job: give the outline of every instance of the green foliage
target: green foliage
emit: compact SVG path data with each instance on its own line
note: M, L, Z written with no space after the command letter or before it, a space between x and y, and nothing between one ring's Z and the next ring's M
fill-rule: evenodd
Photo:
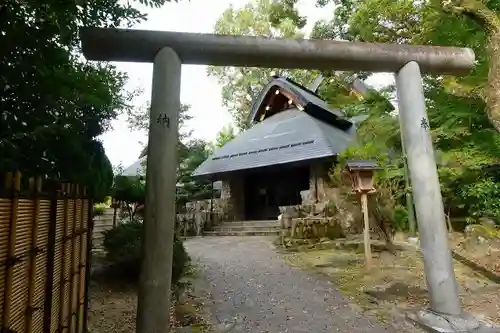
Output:
M193 139L190 131L185 131L186 122L192 118L189 112L190 105L181 105L181 109L179 117L179 125L180 131L178 147L178 158L179 164L177 170L177 182L181 187L177 189L176 201L178 205L184 205L186 202L210 198L211 196L211 189L210 182L196 179L192 176L192 172L202 163L206 160L210 152L208 144L202 140ZM128 115L128 124L131 129L146 132L149 126L149 106L144 108L129 110Z
M105 237L103 243L103 245L107 252L107 258L111 261L117 262L124 261L140 261L140 255L141 241L143 229L143 223L138 221L129 222L120 224L116 227L105 232ZM134 268L138 270L139 266Z
M137 203L141 204L144 203L145 193L145 186L144 181L137 177L133 177L117 176L113 185L113 197L118 200L133 203Z
M487 49L489 32L484 23L470 11L451 11L443 6L443 2L439 0L414 1L410 0L319 0L318 5L334 4L331 19L315 23L311 38L330 39L340 39L354 41L464 46L472 48L476 55L477 65L469 75L459 78L425 76L424 81L428 115L435 147L445 209L450 214L478 218L485 215L498 217L499 212L497 207L498 181L485 175L484 167L500 163L500 137L489 121L483 89L486 85L489 69ZM397 229L405 220L401 211L405 193L404 168L398 116L388 101L394 94L394 89L390 85L384 92L371 94L361 99L351 93L353 74L362 79L369 77L372 73L345 73L341 75L324 72L325 79L318 93L333 106L343 109L348 117L367 115L368 119L357 125L358 143L340 156L340 166L345 160L357 158L377 160L384 169L376 175L376 184L380 190L376 196L377 202L386 204L395 215L380 211L380 215L394 223ZM298 29L303 25L294 0L279 0L272 3L265 1L254 1L241 10L228 9L217 23L216 32L249 35L282 36L300 36ZM230 109L239 127L244 128L252 98L269 78L268 70L219 68L210 70L219 80L224 87L223 98ZM493 1L487 1L485 9L494 13L500 13L500 5ZM335 181L340 181L339 165L333 175ZM314 76L298 70L299 77ZM470 0L468 4L480 4L479 0Z
M331 21L316 22L312 37L328 39L342 39L356 41L466 46L475 51L478 62L471 74L461 78L427 76L424 80L424 87L427 99L427 109L436 150L440 152L438 163L445 209L455 215L477 218L484 215L495 216L499 214L495 197L499 194L497 182L484 176L482 170L486 166L499 163L500 152L499 147L500 138L488 120L485 103L476 89L485 86L488 73L488 64L486 50L487 36L484 27L466 15L458 15L444 10L440 1L428 0L418 2L409 0L334 0L335 6ZM348 96L347 89L335 89L333 94L326 94L330 100L336 98L341 107L343 102L348 112L368 110L370 117L359 128L360 147L345 153L346 157L363 156L376 159L389 170L379 173L376 181L396 184L393 195L402 203L401 199L403 191L401 153L397 115L380 114L375 107L366 105L366 101L357 101ZM388 148L393 161L386 164ZM499 10L492 2L487 2L490 9ZM345 96L343 100L338 98L339 94Z
M127 277L136 281L139 276L141 267L141 246L144 224L135 220L131 222L123 223L112 229L105 232L103 244L107 254L107 258L113 265L113 273L120 277ZM178 283L190 261L190 259L181 240L175 238L173 246L172 287Z
M215 142L216 147L221 147L225 145L228 142L234 139L236 135L235 136L235 131L233 126L230 124L222 128L222 130L218 132L216 139L216 144Z
M500 216L500 202L496 200L498 195L500 192L500 183L490 178L483 178L465 185L459 190L458 195L460 202L467 208L472 218L487 217L493 217L498 219Z
M116 176L113 185L112 190L112 194L115 199L121 202L126 209L129 217L130 223L134 221L136 217L137 210L140 206L144 204L145 200L145 182L140 177L136 177Z
M299 15L298 11L295 7L297 4L298 0L275 0L270 7L269 20L273 27L279 27L282 22L287 19L291 21L296 27L300 29L304 28L307 23L307 18L303 16Z
M185 204L186 202L206 199L211 198L212 194L211 183L206 180L201 180L193 177L192 172L207 159L210 153L208 145L203 140L191 140L186 145L185 155L181 157L181 162L178 169L178 183L183 185L177 190L177 203L181 205Z
M161 7L168 2L178 2L178 0L141 0L137 0L139 3L149 7L159 8Z
M80 166L74 166L79 171L79 175L81 175L82 183L88 185L89 194L94 198L95 202L103 202L109 194L113 181L114 174L111 163L105 153L104 148L100 142L96 141L89 142L89 148L79 151L86 153L89 164L86 170Z
M238 129L245 129L249 127L248 117L254 100L273 75L282 75L287 74L301 84L306 84L311 80L311 76L306 71L296 70L286 72L282 69L233 67L223 66L219 67L209 67L208 74L215 76L222 87L222 97L223 105L228 108ZM260 36L292 38L299 38L305 35L298 30L304 24L293 19L279 19L273 25L270 21L270 15L275 12L277 4L272 0L253 0L240 9L228 8L217 21L214 32L218 34L233 35ZM287 13L293 16L293 11ZM278 15L284 15L283 11Z
M0 123L0 172L17 168L27 176L44 175L54 179L61 179L86 186L94 199L100 201L107 195L113 179L111 166L97 137L110 128L110 123L119 113L128 108L129 94L123 89L127 77L108 64L81 61L78 31L79 26L110 27L120 27L127 26L145 19L145 15L128 3L116 0L104 1L64 1L48 0L41 3L34 1L18 1L6 0L0 6L0 43L2 47L0 53L0 98L2 102L2 119ZM144 4L157 7L163 5L166 0L139 0Z
M93 216L102 216L104 214L106 207L104 204L95 204L93 208Z
M408 213L407 209L404 206L398 205L394 208L393 215L393 228L397 231L407 231L409 227Z

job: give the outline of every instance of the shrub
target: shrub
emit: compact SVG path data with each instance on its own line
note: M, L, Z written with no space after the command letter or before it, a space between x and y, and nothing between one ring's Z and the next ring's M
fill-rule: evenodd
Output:
M106 206L102 204L95 204L93 210L93 215L96 216L101 216L103 215L106 208Z
M398 231L407 231L409 226L407 209L404 206L398 205L394 208L393 217L393 230Z
M133 221L120 224L109 231L105 232L103 245L107 253L107 258L111 265L113 274L121 275L136 281L139 277L141 265L141 244L143 232L143 223L138 221ZM185 270L189 263L190 259L181 240L175 237L173 247L172 286L177 285Z
M115 178L112 190L113 197L118 201L122 203L122 207L126 209L130 222L136 219L137 209L144 204L145 196L145 182L139 177L135 177L117 176Z

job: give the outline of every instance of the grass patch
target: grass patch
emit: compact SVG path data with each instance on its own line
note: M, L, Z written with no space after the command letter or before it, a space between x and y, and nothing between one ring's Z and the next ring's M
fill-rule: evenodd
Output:
M365 267L362 245L349 244L348 246L334 247L324 250L318 250L312 249L286 254L284 259L289 265L297 267L325 276L334 283L343 294L353 299L362 311L368 312L377 317L380 321L390 322L395 312L401 313L407 310L417 308L425 308L428 304L428 295L425 283L423 258L420 253L415 251L399 249L393 252L385 251L383 246L379 245L372 247L373 255L373 265L370 270ZM479 317L493 322L500 323L500 286L485 278L477 272L457 261L454 261L457 280L460 286L460 296L465 310L474 313Z

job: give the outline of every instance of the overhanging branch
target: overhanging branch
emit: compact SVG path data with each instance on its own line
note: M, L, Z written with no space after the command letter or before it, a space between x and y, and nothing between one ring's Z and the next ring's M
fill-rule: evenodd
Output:
M442 4L444 10L458 14L461 14L469 18L474 21L481 26L491 31L496 31L500 30L500 21L497 15L494 11L490 9L480 0L443 0Z
M484 88L483 86L471 86L461 83L454 77L447 77L443 82L446 93L447 92L458 97L475 98L479 99L486 102L486 98Z

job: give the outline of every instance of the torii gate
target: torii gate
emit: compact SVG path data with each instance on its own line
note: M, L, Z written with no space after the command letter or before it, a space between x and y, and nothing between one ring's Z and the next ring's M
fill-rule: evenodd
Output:
M302 39L276 39L261 37L234 36L103 28L82 28L80 32L84 55L88 60L107 61L154 62L148 148L146 184L146 208L143 259L138 306L137 333L168 333L172 258L175 213L176 155L180 101L181 64L188 64L280 68L292 68L355 71L395 72L401 127L404 137L413 190L431 309L419 312L417 318L423 324L443 332L456 332L457 327L464 332L477 328L480 323L462 313L447 235L443 205L425 105L421 73L461 75L470 71L474 67L475 57L473 51L466 48L382 44Z

